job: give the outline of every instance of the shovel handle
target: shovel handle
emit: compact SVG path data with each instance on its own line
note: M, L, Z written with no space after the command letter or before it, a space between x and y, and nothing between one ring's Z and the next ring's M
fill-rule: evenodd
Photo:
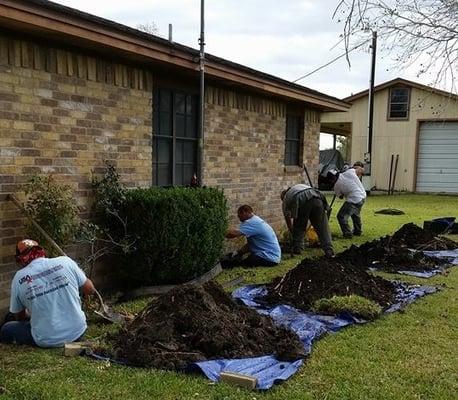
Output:
M23 213L30 221L34 226L43 236L56 251L62 256L66 256L66 254L61 248L46 232L31 216L28 212L24 207L13 194L10 194L6 197L10 200L16 205L18 209L22 211Z

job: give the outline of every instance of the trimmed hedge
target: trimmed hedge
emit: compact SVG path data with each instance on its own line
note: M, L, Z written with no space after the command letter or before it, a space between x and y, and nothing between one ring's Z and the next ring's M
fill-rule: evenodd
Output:
M164 284L174 284L186 282L203 274L213 268L221 256L228 217L227 201L222 191L214 188L196 188L174 187L165 188L136 189L128 192L121 212L127 223L129 235L135 239L135 250L125 256L122 265L123 286L137 287Z

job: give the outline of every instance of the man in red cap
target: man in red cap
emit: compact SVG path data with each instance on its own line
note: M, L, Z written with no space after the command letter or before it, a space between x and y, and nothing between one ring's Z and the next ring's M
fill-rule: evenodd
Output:
M16 249L16 261L22 267L14 276L11 287L10 312L15 315L16 321L5 322L0 331L0 342L34 345L42 347L59 347L79 339L87 329L86 319L81 307L79 289L85 295L93 294L95 289L93 284L73 260L65 256L53 258L47 258L44 249L34 240L26 239L18 242Z

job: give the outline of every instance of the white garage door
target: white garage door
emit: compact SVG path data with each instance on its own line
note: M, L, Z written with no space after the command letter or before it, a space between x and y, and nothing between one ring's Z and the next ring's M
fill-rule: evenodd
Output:
M417 184L416 188L418 192L439 192L458 193L458 122L427 122L420 124L419 145L417 169Z

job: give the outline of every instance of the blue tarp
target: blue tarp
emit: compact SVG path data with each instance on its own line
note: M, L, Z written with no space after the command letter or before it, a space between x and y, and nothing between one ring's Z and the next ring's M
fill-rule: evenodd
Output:
M312 343L326 333L334 333L346 326L356 323L363 323L367 321L358 319L349 314L340 315L336 317L320 315L300 311L290 306L282 305L271 308L259 303L256 299L263 296L267 289L263 286L244 286L233 292L233 297L241 301L248 306L254 308L259 312L270 316L278 324L294 331L299 337L304 345L305 354L311 353ZM280 362L271 355L260 357L230 360L214 360L195 363L190 366L192 370L199 368L211 381L218 381L220 372L233 372L253 376L258 379L257 389L265 390L271 388L274 384L285 380L292 376L302 365L303 360L298 360L294 362ZM398 293L398 302L389 308L386 312L394 312L411 303L418 298L427 294L434 293L437 289L430 286L407 285L396 281Z
M458 265L458 248L453 250L428 251L422 251L425 255L438 258L442 258L448 260L450 265ZM403 271L401 270L397 273L423 278L429 278L438 274L444 270L442 268L438 268L430 271Z

